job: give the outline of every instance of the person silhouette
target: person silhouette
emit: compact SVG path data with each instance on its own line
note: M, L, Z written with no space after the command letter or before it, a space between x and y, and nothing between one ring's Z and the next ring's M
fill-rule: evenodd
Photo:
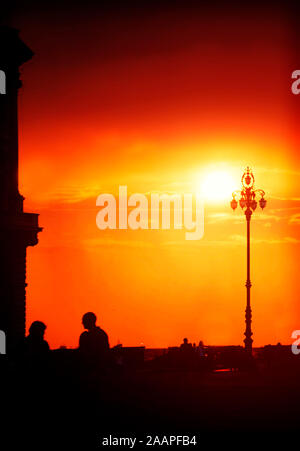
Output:
M184 351L190 351L192 348L192 344L188 342L188 338L184 338L183 341L183 342L180 346L180 348Z
M199 357L205 357L205 350L203 341L201 341L203 340L199 341L199 344L197 349Z
M34 321L31 325L29 329L29 335L25 338L24 347L24 353L26 358L38 360L43 359L48 355L50 349L48 342L44 338L45 331L47 326L43 322L39 321Z
M107 365L109 358L109 343L108 336L105 331L96 325L97 317L93 312L88 312L83 315L82 320L83 327L88 330L83 332L80 336L79 341L79 350L84 359L86 364L90 366L97 367L102 367Z
M48 342L44 338L45 331L47 326L42 321L34 321L29 328L29 334L24 339L17 351L16 362L21 372L26 369L27 376L29 380L32 379L32 384L36 383L37 378L48 373L50 361L50 350Z

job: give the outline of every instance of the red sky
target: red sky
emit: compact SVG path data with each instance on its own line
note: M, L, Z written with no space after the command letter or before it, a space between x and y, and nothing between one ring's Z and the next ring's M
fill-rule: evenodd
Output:
M245 299L245 220L240 212L232 213L228 201L206 202L204 238L198 242L186 242L182 232L166 231L100 231L96 226L96 197L103 192L117 193L118 185L126 184L129 192L197 192L203 178L220 168L232 176L239 189L240 177L245 166L250 165L254 170L258 187L267 191L268 207L264 212L255 212L252 224L253 325L255 345L290 341L291 331L299 328L298 271L300 208L298 135L295 121L300 100L291 93L291 71L298 69L291 25L284 10L258 7L212 8L184 8L172 7L128 9L96 9L88 6L70 11L32 9L15 16L14 23L21 31L21 36L36 54L22 69L23 88L20 93L20 190L26 198L26 210L40 213L41 232L38 246L28 250L28 273L27 306L28 324L37 318L47 323L47 338L52 348L61 345L76 346L81 328L81 316L85 311L94 310L113 344L159 346L176 345L187 335L192 342L202 340L208 344L241 344L243 339Z

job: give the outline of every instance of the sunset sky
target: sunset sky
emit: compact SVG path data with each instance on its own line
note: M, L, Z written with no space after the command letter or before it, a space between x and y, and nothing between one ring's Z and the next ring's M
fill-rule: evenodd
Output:
M72 9L47 6L44 10L34 7L14 13L12 24L20 30L20 35L36 54L22 69L23 87L20 92L20 191L25 197L25 211L40 213L40 225L45 229L39 235L39 244L27 252L27 325L37 318L47 324L46 337L51 347L78 345L82 313L93 310L99 318L99 323L109 334L111 344L138 345L142 343L148 347L163 347L179 344L186 335L193 343L203 339L205 344L242 344L244 329L246 262L245 236L246 222L241 210L233 212L230 207L230 186L227 199L222 195L227 186L220 186L221 195L212 200L206 189L204 238L199 241L185 241L183 231L122 230L100 231L96 226L96 197L102 193L117 193L119 185L127 185L129 193L199 193L216 172L224 174L238 190L243 169L248 165L253 169L257 187L265 190L268 203L264 212L257 208L252 221L252 295L254 346L277 342L290 343L292 330L300 329L299 284L300 218L300 157L297 125L300 97L291 94L291 74L300 64L293 34L293 24L287 11L277 5L272 8L234 5L222 8L217 4L210 7L180 6L180 2L163 2L157 7L95 7L88 1L84 8L78 3Z

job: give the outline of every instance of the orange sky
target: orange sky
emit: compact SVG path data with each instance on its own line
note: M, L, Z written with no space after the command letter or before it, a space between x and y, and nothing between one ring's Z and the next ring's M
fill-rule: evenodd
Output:
M143 12L86 11L73 10L73 15L35 12L15 18L23 39L37 54L22 70L23 87L20 94L20 190L26 198L26 211L39 212L43 231L39 236L39 245L28 250L27 269L27 324L36 319L43 320L48 326L46 336L51 346L77 346L82 314L90 309L96 313L112 344L137 345L143 343L149 347L176 345L187 335L192 342L202 340L208 344L241 344L243 339L245 299L245 220L240 212L233 213L228 202L206 202L204 239L186 242L182 231L100 231L96 226L96 197L103 192L117 193L118 185L128 185L128 192L197 192L203 176L220 169L232 174L239 189L240 177L245 166L250 165L254 170L258 187L267 191L267 210L255 212L252 224L252 294L254 345L282 342L289 343L292 330L299 329L298 271L300 208L299 177L300 172L295 118L300 100L290 93L290 74L296 67L287 17L274 8L271 19L268 10L243 9L224 11L163 9Z

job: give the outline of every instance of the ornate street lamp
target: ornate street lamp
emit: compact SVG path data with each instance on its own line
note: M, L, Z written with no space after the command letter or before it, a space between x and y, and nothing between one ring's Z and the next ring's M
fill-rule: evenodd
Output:
M239 205L244 211L247 223L247 279L246 283L247 295L247 300L245 314L245 320L246 326L244 344L245 342L245 350L251 354L252 354L252 336L253 334L251 329L252 315L250 300L250 290L252 285L250 278L250 222L252 214L257 209L257 195L260 195L259 204L262 210L266 207L265 192L260 189L254 189L254 184L255 180L252 172L248 166L242 177L242 190L233 192L232 197L231 206L234 211Z

